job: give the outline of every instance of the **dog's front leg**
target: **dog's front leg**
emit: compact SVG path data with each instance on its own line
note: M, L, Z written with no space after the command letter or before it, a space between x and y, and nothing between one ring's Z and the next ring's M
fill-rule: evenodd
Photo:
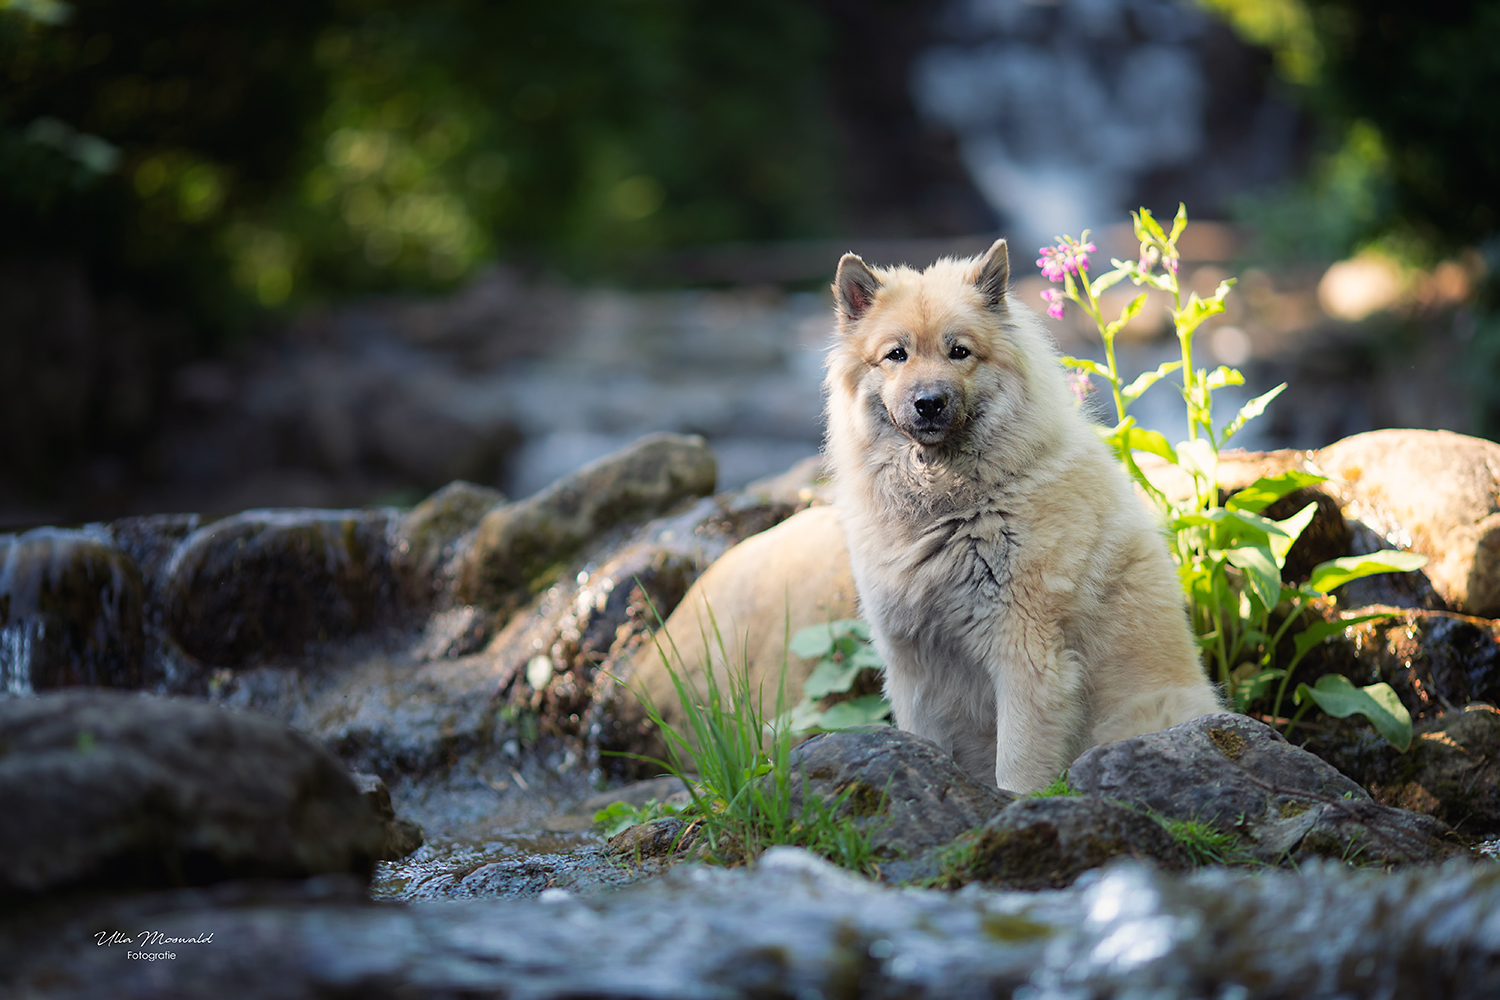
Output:
M1083 671L1076 656L1061 648L1059 640L1038 647L1031 643L1019 644L994 673L997 718L995 772L996 784L1001 788L1024 794L1044 787L1058 778L1081 750L1080 741L1084 711Z

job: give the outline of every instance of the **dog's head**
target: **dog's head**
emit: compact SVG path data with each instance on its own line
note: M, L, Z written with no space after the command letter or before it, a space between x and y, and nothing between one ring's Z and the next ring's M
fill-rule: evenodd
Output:
M1009 274L1006 242L998 239L982 258L967 261L941 260L921 273L909 268L871 269L858 255L846 254L839 263L834 289L840 340L830 367L830 383L841 381L850 394L870 404L877 395L892 428L911 440L932 448L958 439L984 410L997 417L999 411L1018 404L1026 362L1006 333L1008 307L1005 295Z

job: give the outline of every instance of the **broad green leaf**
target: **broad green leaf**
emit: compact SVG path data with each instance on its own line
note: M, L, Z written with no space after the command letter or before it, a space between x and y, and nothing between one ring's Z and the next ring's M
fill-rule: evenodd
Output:
M1130 383L1130 385L1122 389L1122 395L1127 402L1132 402L1138 398L1152 385L1174 371L1182 367L1182 361L1176 361L1163 364L1153 371L1143 373ZM1140 298L1144 299L1144 293Z
M868 624L861 619L844 619L811 626L801 629L793 635L788 647L791 652L803 658L815 658L829 655L841 641L851 636L868 641L869 635Z
M1269 546L1245 546L1225 550L1225 556L1228 562L1245 572L1253 592L1265 609L1275 608L1281 590L1279 563Z
M1113 336L1140 312L1146 301L1148 293L1142 292L1123 308L1118 319L1108 325L1105 332L1107 336Z
M1133 426L1127 429L1126 446L1131 449L1157 455L1174 464L1179 461L1175 452L1161 433L1143 428Z
M1357 689L1344 675L1326 674L1318 679L1314 687L1299 683L1295 693L1295 700L1299 704L1309 697L1328 715L1343 719L1358 713L1368 719L1386 740L1403 753L1409 748L1412 736L1412 726L1409 713L1389 684L1382 682Z
M1298 658L1304 655L1315 646L1329 638L1341 634L1349 627L1380 618L1390 617L1390 611L1349 617L1332 621L1317 621L1293 637Z
M1220 294L1207 300L1201 299L1195 291L1181 310L1172 311L1174 323L1179 339L1188 337L1208 318L1224 311L1225 307L1221 294L1227 290L1221 283Z
M1295 514L1282 520L1274 522L1283 530L1284 535L1271 535L1271 548L1275 556L1278 567L1284 566L1289 550L1305 529L1317 512L1317 502L1310 502Z
M834 705L820 714L815 723L816 727L827 730L837 730L881 723L889 717L890 705L880 695L865 695Z
M1313 569L1308 582L1312 588L1324 594L1355 579L1386 572L1407 572L1417 570L1427 564L1427 557L1416 553L1393 550L1382 550L1371 554L1339 558L1322 563Z
M1207 376L1205 384L1210 391L1233 385L1244 385L1244 375L1237 370L1221 365Z
M840 693L848 691L861 667L846 661L835 661L828 658L820 661L803 684L803 693L806 698L819 699L831 693Z
M1242 406L1237 415L1224 427L1220 441L1221 445L1241 429L1250 420L1264 412L1265 408L1287 387L1285 382L1268 392L1252 399Z
M1128 271L1117 264L1114 269L1102 275L1093 281L1090 288L1092 296L1096 299L1105 291L1117 284L1128 276Z
M1224 506L1230 509L1245 510L1256 513L1295 490L1321 482L1326 481L1326 477L1294 470L1270 477L1263 477L1228 498Z

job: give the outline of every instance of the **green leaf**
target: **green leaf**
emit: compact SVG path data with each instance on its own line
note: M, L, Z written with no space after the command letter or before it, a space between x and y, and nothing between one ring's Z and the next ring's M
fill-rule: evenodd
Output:
M1063 356L1060 361L1064 366L1085 371L1103 378L1108 382L1113 382L1108 370L1091 359L1082 359L1069 356Z
M1100 276L1092 283L1090 289L1092 296L1096 299L1105 291L1122 281L1130 273L1116 262L1115 269Z
M1338 674L1326 674L1318 679L1314 687L1299 683L1295 693L1295 700L1299 704L1309 697L1327 714L1337 718L1345 718L1355 714L1362 715L1369 720L1386 740L1403 753L1409 748L1412 736L1412 725L1409 713L1389 684L1382 682L1357 689L1346 677Z
M1177 334L1180 339L1188 337L1208 318L1224 311L1225 307L1221 295L1206 300L1201 299L1195 291L1182 309L1172 311ZM1221 284L1221 292L1224 290Z
M1175 243L1187 225L1187 216L1185 203L1180 202L1179 206L1168 241Z
M1127 448L1156 455L1174 464L1178 463L1178 456L1161 433L1135 426L1127 428L1125 444Z
M1182 361L1176 361L1163 364L1153 371L1143 373L1122 390L1122 395L1127 402L1132 402L1138 398L1152 385L1174 371L1182 367ZM1138 298L1144 300L1144 293Z
M789 651L803 658L816 658L829 655L842 640L851 636L864 640L869 640L869 625L861 619L843 619L804 628L793 635L789 644Z
M1279 598L1281 589L1279 562L1268 545L1242 547L1225 550L1225 557L1231 564L1244 571L1255 595L1266 609L1274 608Z
M847 659L841 661L822 659L803 684L803 693L806 698L819 699L831 693L840 693L848 691L861 668Z
M1317 502L1310 502L1295 514L1280 521L1272 522L1280 527L1285 534L1271 536L1271 549L1275 555L1278 567L1284 566L1289 550L1311 521L1317 512Z
M1246 663L1231 673L1234 689L1234 703L1237 711L1245 712L1254 701L1266 694L1273 682L1286 675L1286 671L1278 668L1262 669L1256 664Z
M1263 477L1228 498L1224 507L1231 509L1244 510L1256 513L1295 490L1326 481L1326 477L1294 470L1270 477Z
M1148 293L1142 292L1123 308L1118 319L1108 325L1105 332L1106 336L1112 337L1140 312L1146 301Z
M1205 387L1211 391L1233 385L1243 385L1245 380L1243 374L1237 370L1221 365L1207 376Z
M1264 412L1265 408L1287 387L1285 382L1268 392L1252 399L1241 408L1236 416L1225 426L1220 440L1222 444L1228 441L1231 436L1236 433L1250 420Z
M815 724L817 728L828 730L837 730L881 723L890 715L890 705L880 695L865 695L833 705L821 714Z
M1309 586L1324 594L1355 579L1386 572L1409 572L1419 569L1427 564L1427 557L1416 553L1393 550L1382 550L1371 554L1339 558L1322 563L1313 569L1308 582Z
M1162 243L1167 243L1167 235L1149 210L1143 207L1139 212L1132 213L1136 236L1141 243L1155 241Z

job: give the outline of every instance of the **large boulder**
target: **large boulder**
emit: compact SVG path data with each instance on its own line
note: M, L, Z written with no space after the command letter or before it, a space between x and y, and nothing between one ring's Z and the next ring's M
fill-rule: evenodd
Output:
M905 881L934 871L932 856L964 833L982 825L1016 799L1011 793L998 790L969 777L946 752L928 739L891 727L873 727L822 734L794 748L790 757L793 813L800 811L807 795L815 796L832 809L834 818L850 823L868 836L883 879Z
M348 871L367 878L384 847L384 824L339 761L280 723L193 702L90 689L0 701L0 797L7 817L0 824L0 897L33 895L70 887L187 885L240 877L301 877Z
M439 600L451 582L442 571L455 554L459 540L475 528L487 512L504 502L505 498L498 490L460 480L448 484L412 508L398 521L392 546L392 562L407 598L424 610Z
M653 517L682 500L711 494L718 474L713 454L700 437L661 433L644 437L628 448L591 463L525 500L493 508L480 519L471 542L457 563L456 594L461 602L503 610L522 600L532 582L539 582L596 535L625 521Z
M389 511L262 510L245 512L197 529L178 545L164 571L163 595L168 632L183 650L206 664L235 668L305 653L312 644L347 638L385 620L395 605L391 572L389 538L393 517Z
M23 694L36 690L79 685L132 687L141 684L144 642L143 583L134 559L112 547L106 535L41 527L17 536L0 536L0 692Z
M1245 716L1224 713L1207 715L1157 732L1091 748L1076 760L1067 774L1071 787L1083 793L1126 803L1170 819L1195 821L1221 832L1239 835L1252 855L1269 864L1321 856L1379 864L1440 860L1459 851L1446 825L1428 816L1377 804L1363 788L1315 755L1290 744L1271 727Z
M1006 807L977 830L963 834L942 851L928 857L923 875L939 886L956 887L973 882L1016 890L1034 890L1067 886L1085 872L1121 856L1149 861L1167 869L1185 869L1192 865L1188 853L1155 818L1127 806L1085 794L1024 798Z
M1500 615L1500 444L1446 431L1414 430L1378 430L1349 437L1315 453L1309 467L1331 478L1325 488L1342 502L1347 515L1365 522L1391 540L1430 557L1426 574L1451 608L1484 618Z
M704 672L711 665L723 680L726 664L747 665L751 689L763 691L770 712L784 667L786 671L786 705L796 704L812 664L786 652L789 638L802 628L856 616L856 593L843 532L835 507L813 506L727 550L693 585L651 644L644 645L632 661L628 674L633 686L651 698L670 723L681 719L676 692L663 655L686 683L704 688Z

